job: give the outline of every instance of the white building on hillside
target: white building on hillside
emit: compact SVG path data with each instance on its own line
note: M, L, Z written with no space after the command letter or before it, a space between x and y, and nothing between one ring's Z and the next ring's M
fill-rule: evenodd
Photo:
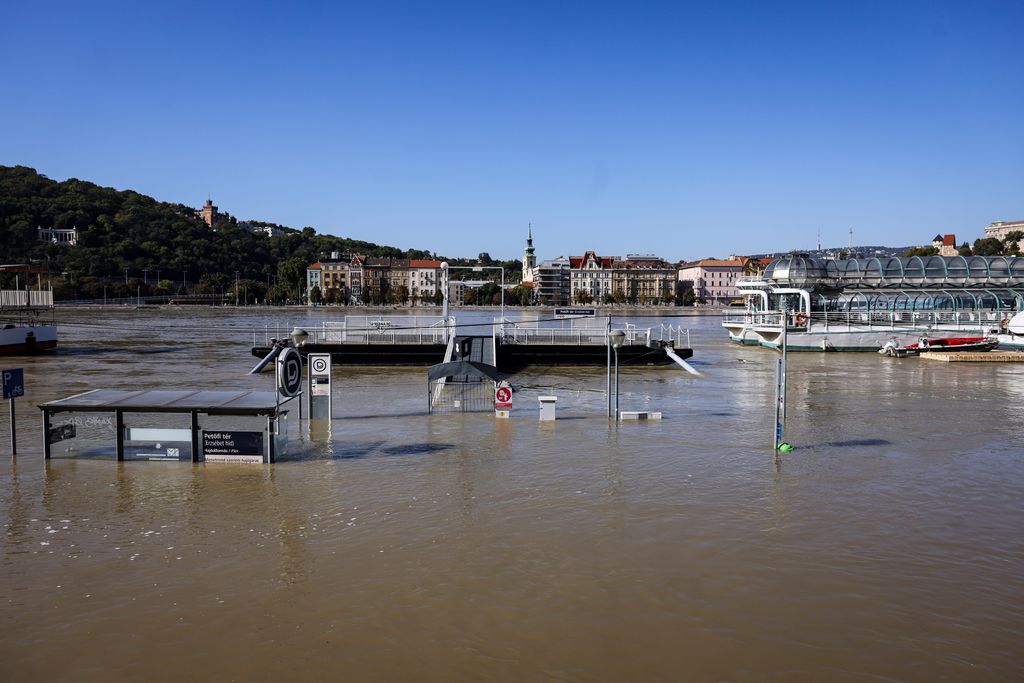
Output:
M992 223L984 229L984 238L995 238L1001 241L1005 240L1010 232L1019 231L1024 232L1024 221L997 221Z

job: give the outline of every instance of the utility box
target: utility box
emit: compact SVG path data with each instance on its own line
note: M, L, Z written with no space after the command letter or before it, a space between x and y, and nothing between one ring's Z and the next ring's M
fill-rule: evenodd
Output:
M557 396L539 396L540 413L538 418L542 421L552 421L556 419L556 408Z
M309 412L310 420L321 420L330 422L333 418L331 379L331 357L329 353L323 354L311 354L307 356L308 376L308 391L310 411Z

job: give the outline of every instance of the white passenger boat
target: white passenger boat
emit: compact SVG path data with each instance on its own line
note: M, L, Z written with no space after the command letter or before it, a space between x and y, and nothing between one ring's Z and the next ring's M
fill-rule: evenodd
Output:
M784 324L788 350L829 351L854 350L877 351L893 339L900 346L916 343L922 335L931 339L990 336L999 333L1002 324L1024 308L1024 257L932 257L845 259L816 259L803 254L791 254L769 264L762 276L743 277L736 285L746 301L745 309L723 313L723 324L733 342L771 347L780 347ZM1024 345L1024 333L1016 337Z
M999 348L1013 350L1024 350L1024 312L1019 312L1011 318L1004 318L1001 323L997 337L999 344Z

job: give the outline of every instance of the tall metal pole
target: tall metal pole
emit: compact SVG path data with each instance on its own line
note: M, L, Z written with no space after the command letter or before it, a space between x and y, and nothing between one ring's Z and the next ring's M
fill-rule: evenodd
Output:
M12 456L16 454L16 428L15 405L15 401L13 397L9 399L10 420L11 438L11 448Z
M449 335L448 324L449 296L448 269L448 265L446 261L441 264L441 281L443 298L442 311L442 315L445 332L445 336L444 340L447 345Z
M782 349L782 374L781 378L782 400L782 404L781 408L782 414L782 421L783 429L785 426L788 382L787 384L788 364L788 303L785 308L785 314L783 318Z
M239 301L238 291L239 271L235 271L235 306L238 307Z
M610 340L611 326L610 314L606 321L606 353L607 357L606 370L606 391L607 413L609 417L612 415L611 388L611 342Z
M779 444L782 436L782 430L783 428L780 415L782 399L781 395L782 379L782 358L776 358L776 373L775 404L773 433L773 452L777 453Z
M615 392L615 396L614 417L617 422L619 418L619 384L618 351L618 347L613 347L615 366L614 378Z

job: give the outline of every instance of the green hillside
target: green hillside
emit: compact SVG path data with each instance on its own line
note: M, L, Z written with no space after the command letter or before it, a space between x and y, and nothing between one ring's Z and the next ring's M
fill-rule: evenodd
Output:
M189 292L214 293L234 287L236 271L250 300L294 301L300 294L307 264L333 252L412 258L429 258L429 251L405 250L361 241L317 234L313 228L298 230L281 227L286 233L272 237L239 227L235 218L226 214L211 228L194 217L194 208L160 201L130 190L120 191L77 179L56 182L25 166L0 166L0 261L6 264L34 264L49 274L58 300L102 297L105 291L111 297L181 292L183 280ZM71 228L79 227L79 245L72 247L43 242L38 239L37 227ZM0 274L3 286L10 286L14 276Z

